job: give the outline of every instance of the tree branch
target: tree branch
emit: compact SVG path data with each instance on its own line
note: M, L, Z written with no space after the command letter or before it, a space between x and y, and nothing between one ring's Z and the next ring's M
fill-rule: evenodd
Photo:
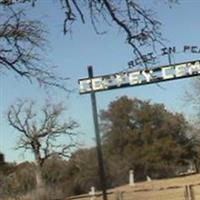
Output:
M17 148L21 148L27 150L31 150L35 157L36 161L40 166L43 165L44 161L51 156L55 155L65 156L69 156L73 148L77 145L73 138L77 134L73 131L79 126L76 122L72 120L66 120L62 122L60 118L65 110L62 104L57 104L55 105L48 103L42 108L43 117L39 112L34 112L34 106L33 102L20 100L16 105L11 106L8 112L8 119L11 126L19 132L21 136L20 136ZM58 139L63 136L67 136L68 144L59 144Z

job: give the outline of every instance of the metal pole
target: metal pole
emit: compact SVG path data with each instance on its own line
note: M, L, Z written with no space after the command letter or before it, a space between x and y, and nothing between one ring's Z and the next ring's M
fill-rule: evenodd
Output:
M168 53L168 59L170 66L172 64L171 55L169 51Z
M100 131L99 132L98 116L97 112L96 97L95 93L92 89L91 96L91 100L93 116L95 132L96 140L97 157L98 161L99 173L100 182L103 195L103 200L107 200L106 185L106 180L104 168L103 159L101 144ZM88 66L88 75L91 80L93 77L93 70L92 66ZM92 83L91 86L92 88Z

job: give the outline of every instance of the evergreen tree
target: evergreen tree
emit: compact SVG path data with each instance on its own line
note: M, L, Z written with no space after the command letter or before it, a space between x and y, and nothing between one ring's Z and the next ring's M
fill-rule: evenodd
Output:
M180 114L167 111L163 104L153 104L148 101L143 101L136 99L131 99L125 96L124 96L110 103L107 110L103 110L101 113L101 122L103 134L103 141L107 157L111 162L118 163L118 165L114 164L112 166L116 168L111 171L115 174L119 165L121 168L120 173L124 173L124 169L127 170L125 174L128 174L128 169L132 168L135 172L136 178L140 180L146 178L147 175L155 177L166 177L171 176L178 172L179 167L186 165L188 161L194 159L194 152L192 147L192 143L187 136L188 124L182 115ZM123 162L123 165L119 164Z

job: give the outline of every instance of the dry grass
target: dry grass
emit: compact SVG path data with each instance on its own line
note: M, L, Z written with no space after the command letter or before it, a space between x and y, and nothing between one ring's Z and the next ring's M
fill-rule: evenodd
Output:
M61 196L59 191L57 192L54 191L48 188L41 188L43 189L35 190L33 191L26 194L26 195L17 196L10 198L12 197L8 197L2 198L0 196L0 200L63 200L57 196Z
M127 185L115 188L114 191L116 190L125 191L130 191L135 190L133 191L142 190L157 190L169 188L177 187L194 184L199 184L200 182L200 174L196 174L194 175L190 175L182 177L172 178L168 179L154 180L147 182L148 181L144 182L136 183L135 185L131 187L132 186Z
M177 200L187 200L187 197L186 186L192 185L196 185L191 188L191 194L188 194L195 196L195 200L200 200L200 174L195 174L197 175L191 175L183 177L179 177L175 178L159 180L155 180L137 183L133 186L126 185L108 190L108 200L115 200L119 199L126 200L170 200L168 199ZM76 197L67 198L65 199L86 200L102 200L101 194L99 193L98 192L96 196L91 198L92 197L88 195L74 196Z
M120 199L121 196L123 200L170 200L168 199L177 200L187 200L186 187L188 185L192 186L191 193L195 200L200 200L200 174L195 174L197 175L192 175L188 176L175 178L159 180L155 180L137 183L133 186L126 185L109 190L108 191L108 200L115 200ZM50 191L46 190L40 191L34 191L22 197L18 198L12 198L0 199L1 200L49 200L53 199ZM66 198L66 200L70 199L79 200L101 200L102 198L100 193L96 193L98 194L94 197L89 196L88 194Z

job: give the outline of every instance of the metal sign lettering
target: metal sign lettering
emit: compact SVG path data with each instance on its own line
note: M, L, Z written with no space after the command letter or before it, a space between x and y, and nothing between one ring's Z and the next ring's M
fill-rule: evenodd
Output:
M171 65L163 66L155 68L135 71L131 71L120 73L111 74L109 75L97 76L90 79L90 78L79 79L80 93L81 94L91 93L92 91L95 92L103 91L111 89L115 89L125 87L136 86L155 83L189 77L196 76L200 75L200 60L196 60L194 61L190 61L182 63L179 63Z
M150 52L146 54L144 54L139 57L134 58L134 59L129 61L128 63L128 67L130 68L134 68L140 65L140 66L146 64L146 65L151 64L151 65L161 56L168 56L175 55L177 53L187 53L196 54L200 54L200 46L196 45L185 45L181 48L177 48L176 46L164 47L159 50L160 54L156 55L154 53L156 52ZM171 64L170 62L169 64Z

